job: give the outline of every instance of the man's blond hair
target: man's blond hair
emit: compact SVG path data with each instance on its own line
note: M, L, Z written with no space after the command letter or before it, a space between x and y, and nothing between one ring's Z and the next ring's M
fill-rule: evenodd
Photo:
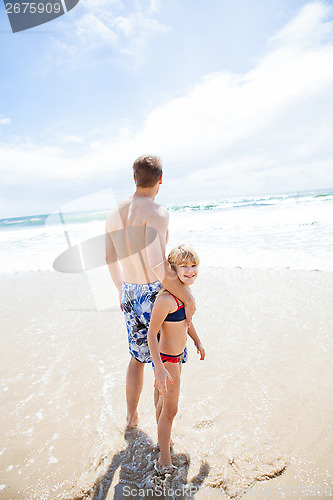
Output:
M160 159L158 157L149 155L143 155L136 159L133 165L133 171L135 180L138 187L154 187L158 183L160 178L162 174L162 167Z

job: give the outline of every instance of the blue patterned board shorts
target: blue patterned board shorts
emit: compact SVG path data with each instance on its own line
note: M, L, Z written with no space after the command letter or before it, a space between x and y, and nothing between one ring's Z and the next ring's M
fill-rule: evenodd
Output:
M132 356L138 361L144 363L151 363L152 360L148 346L147 335L152 309L157 295L162 286L160 282L156 282L145 284L135 284L123 282L122 289L122 303L128 335L129 351ZM183 362L187 362L187 353L185 349L185 354Z

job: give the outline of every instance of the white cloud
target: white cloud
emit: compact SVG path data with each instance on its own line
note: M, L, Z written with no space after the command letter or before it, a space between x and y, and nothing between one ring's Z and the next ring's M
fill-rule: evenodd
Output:
M0 116L0 125L4 125L11 124L11 119L9 118L1 118Z
M294 18L275 35L269 39L273 42L291 42L299 46L309 46L310 44L313 46L332 34L332 22L326 21L325 20L332 11L332 7L326 3L320 2L311 2L303 7L299 14Z
M121 1L98 0L90 1L80 1L81 16L74 19L61 18L64 25L71 22L71 29L64 31L64 41L54 40L54 46L60 61L71 59L77 65L89 51L94 54L97 50L111 48L115 51L113 58L122 53L134 57L136 65L141 63L139 57L143 57L148 47L148 42L157 34L169 31L168 27L161 24L156 17L158 10L158 2L153 0ZM112 53L108 52L108 57L112 57Z
M209 75L184 96L173 100L154 110L147 119L143 129L136 138L143 143L154 143L166 154L170 149L185 159L193 147L203 159L212 149L216 152L229 148L237 141L254 136L272 124L281 114L285 114L287 126L289 106L298 104L301 108L310 99L326 89L330 89L333 82L333 47L330 43L299 48L298 42L299 38L305 39L308 27L305 22L298 38L281 37L277 47L272 47L270 52L261 60L253 70L243 75L235 75L228 73L220 73ZM320 32L322 19L329 12L322 3L312 5L312 11L316 5L318 12L317 28ZM315 29L311 24L310 29L310 38ZM332 92L328 96L332 101ZM299 17L303 19L303 11Z
M95 15L91 13L86 13L83 17L79 19L75 27L75 31L78 42L86 48L95 48L99 46L103 46L104 47L109 44L112 46L117 45L118 41L118 37L116 33L104 22Z
M62 141L66 144L83 144L84 142L84 138L77 135L66 135L61 137Z
M159 6L161 2L161 0L150 0L150 11L153 12L157 12L159 8Z
M136 12L125 18L115 18L115 22L122 31L128 40L128 42L121 50L122 53L137 56L144 53L144 52L147 47L148 41L157 33L165 33L169 31L169 28L160 24L157 20L150 17L146 17L142 13Z
M66 145L56 147L28 144L11 146L4 146L0 147L2 162L1 160L0 169L1 176L5 183L9 185L18 185L22 183L26 183L30 184L48 181L77 181L86 179L90 179L93 172L98 175L101 172L118 170L122 163L112 161L108 161L109 147L106 143L96 151L94 149L83 154L72 154L71 149L66 147L68 143L71 146L80 143L84 140L78 136L72 137L65 136L62 142ZM118 150L113 147L112 151L113 155Z
M110 142L109 137L100 135L97 142L86 137L76 138L73 142L82 142L91 146L79 156L69 154L64 140L59 148L40 147L2 148L3 164L8 182L31 176L38 182L49 182L49 179L92 181L103 178L106 182L118 172L118 186L130 182L130 166L136 157L145 152L160 155L165 167L165 193L183 198L235 195L239 193L250 193L333 187L333 148L331 139L333 127L333 26L327 19L331 12L330 7L320 1L304 7L294 19L270 40L267 52L252 70L244 74L220 72L208 75L182 96L171 100L152 110L141 127L135 131L126 126L120 130L117 138Z

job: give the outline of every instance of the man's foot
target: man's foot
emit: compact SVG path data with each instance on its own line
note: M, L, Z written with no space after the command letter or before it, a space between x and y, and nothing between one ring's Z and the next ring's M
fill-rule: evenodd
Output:
M133 417L127 417L126 420L126 429L130 429L137 428L139 420L138 418L138 414L137 411Z

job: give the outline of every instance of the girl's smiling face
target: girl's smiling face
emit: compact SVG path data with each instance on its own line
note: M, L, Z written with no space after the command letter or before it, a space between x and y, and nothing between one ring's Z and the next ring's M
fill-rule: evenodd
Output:
M192 261L188 261L174 266L177 274L179 278L184 284L188 286L194 283L195 280L198 274L198 265L194 264Z

